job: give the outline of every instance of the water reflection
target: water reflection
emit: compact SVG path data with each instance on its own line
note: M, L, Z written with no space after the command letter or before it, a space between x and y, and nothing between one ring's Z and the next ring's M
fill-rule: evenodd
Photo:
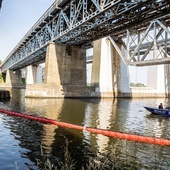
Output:
M42 153L47 156L49 155L53 158L57 157L60 161L64 161L64 154L63 145L64 147L67 139L69 143L69 150L72 159L76 160L76 169L80 169L83 165L87 164L89 157L93 157L96 152L105 155L105 157L109 157L113 154L117 155L116 158L119 159L126 164L133 165L133 168L144 169L148 167L158 167L162 166L166 169L169 169L168 165L164 163L166 160L170 159L170 151L169 147L158 146L122 140L101 135L91 133L84 131L83 132L72 129L63 128L52 125L40 123L33 121L4 115L0 117L0 124L2 127L2 131L6 131L6 140L12 141L11 137L12 135L14 144L9 148L20 154L20 158L18 155L17 162L24 168L24 164L28 168L37 169L37 160L42 160ZM152 106L160 103L160 99L138 99L134 100L126 99L80 99L41 99L25 98L23 97L24 91L16 91L13 92L13 98L9 101L4 101L5 107L9 109L26 113L45 117L60 121L74 124L84 126L97 128L142 135L166 138L170 138L170 122L168 118L163 118L159 116L153 116L144 109L143 106L148 105ZM8 156L5 150L3 154L1 151L0 158ZM4 169L6 168L7 160L4 162L0 162L0 166L3 165ZM4 133L0 133L0 137L4 137ZM14 163L16 158L11 158ZM2 145L4 151L6 146ZM157 163L161 161L160 165ZM169 101L165 100L168 104Z
M30 113L34 113L44 117L56 120L59 120L60 112L61 112L64 100L62 99L42 99L26 98L25 101L25 106L26 110L30 112ZM53 125L45 124L43 126L43 137L41 146L42 145L43 145L46 153L49 154L51 153L51 147L55 139L55 131L57 127ZM50 133L50 137L49 135Z
M113 104L114 106L113 100L101 99L99 103L96 105L92 105L87 103L84 120L84 125L87 127L93 127L101 129L110 129L111 125L112 116L114 116L114 114L112 114ZM94 145L97 145L99 152L105 151L105 149L108 145L109 138L105 136L99 134L95 136L96 140L96 144ZM90 140L90 136L89 132L84 131L84 137L87 141ZM92 136L92 141L89 142L93 143L91 142L94 141L94 138Z

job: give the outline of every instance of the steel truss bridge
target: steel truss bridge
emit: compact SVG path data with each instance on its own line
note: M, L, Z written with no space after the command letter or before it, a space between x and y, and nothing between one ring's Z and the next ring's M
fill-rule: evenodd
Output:
M48 10L44 14L26 34L2 63L1 67L1 71L4 72L8 69L15 70L20 69L29 65L44 62L45 58L46 46L52 41L58 44L66 44L69 50L69 45L83 46L87 48L93 45L92 42L100 38L108 36L114 46L126 64L135 65L147 65L155 63L157 64L162 63L170 63L170 57L170 4L170 0L56 0ZM124 48L124 54L117 45L117 43L121 43ZM148 58L150 51L153 51L153 58Z
M0 0L0 8L1 10L2 2L3 0Z

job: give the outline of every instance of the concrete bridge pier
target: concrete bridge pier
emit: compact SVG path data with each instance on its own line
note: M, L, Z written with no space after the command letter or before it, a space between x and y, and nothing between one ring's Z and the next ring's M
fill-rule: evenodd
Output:
M36 75L36 83L40 83L38 84L42 83L43 79L43 71L41 66L37 66L36 73L37 77Z
M0 98L8 98L12 97L12 90L10 89L15 88L25 88L25 86L22 82L21 70L19 70L13 71L8 69L5 74L4 72L3 75L4 83L1 83L0 92Z
M72 46L68 47L64 44L56 44L52 42L47 46L46 55L45 67L44 74L44 83L40 84L35 84L35 68L32 67L28 69L28 73L32 73L31 74L29 81L27 80L25 97L40 97L44 98L53 97L130 97L129 79L128 70L115 49L107 38L103 38L94 42L94 49L92 71L92 86L86 86L86 51L83 47Z
M27 84L42 83L42 67L41 67L38 65L29 65L31 66L27 66L26 71L26 82Z
M131 95L130 91L128 67L124 64L121 58L111 43L107 38L103 38L94 42L93 56L92 71L92 76L91 83L99 93L100 93L101 97L130 97ZM120 48L120 44L116 44L119 46Z
M152 96L157 97L169 97L170 95L170 65L168 64L162 64L164 65L150 66L148 67L147 84L147 85L150 89L150 94L151 92Z
M6 74L4 76L4 86L6 87L13 88L11 87L18 88L21 86L23 87L21 72L21 70L19 70L13 71L8 69L6 72Z
M25 96L28 97L40 97L44 98L63 97L91 97L89 96L96 94L91 92L95 91L94 90L94 89L86 86L86 50L83 48L75 46L67 47L63 44L56 44L52 42L47 46L46 55L45 67L44 76L44 83L40 84L26 84L26 91ZM33 77L32 80L34 79Z

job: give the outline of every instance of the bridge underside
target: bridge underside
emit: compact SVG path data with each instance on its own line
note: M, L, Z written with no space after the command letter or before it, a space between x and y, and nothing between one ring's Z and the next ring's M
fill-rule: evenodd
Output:
M85 48L73 46L68 50L65 45L50 43L47 47L46 51L44 75L42 83L42 70L38 71L38 65L31 65L27 67L26 82L26 89L25 96L28 97L48 98L79 97L83 98L104 97L159 97L165 97L169 95L169 91L168 86L169 83L168 76L165 82L167 82L166 87L168 88L158 91L146 88L140 91L140 92L135 89L129 87L129 77L127 65L123 61L119 55L119 51L117 51L114 44L107 38L103 38L105 39L98 40L94 42L93 54L92 73L91 86L86 86L86 57ZM21 80L21 75L20 70L16 70L15 72L7 70L7 74L6 85L9 87L23 87ZM120 49L122 44L118 43L116 44ZM157 85L156 79L153 80ZM164 71L168 74L170 72ZM39 76L39 80L36 78Z
M81 47L71 46L68 52L68 50L64 44L56 44L52 42L47 46L45 62L45 67L43 81L42 83L37 83L36 80L37 72L36 65L27 67L26 89L25 96L28 97L36 97L47 98L58 97L56 98L65 97L86 97L84 98L93 97L116 97L121 96L130 97L129 82L125 73L127 72L125 68L123 73L122 71L121 62L118 54L106 37L105 39L99 40L95 42L94 52L94 56L95 60L93 66L93 73L92 83L91 87L86 85L86 49ZM10 75L7 82L10 87L16 84L14 83L20 82L21 75L17 72L7 71ZM126 81L126 89L122 89L121 83L125 84ZM124 64L123 68L126 67Z
M112 70L107 71L111 71L110 76L106 76L98 75L101 71L104 75L107 70L103 68L107 68L108 64L110 65L110 69L112 69L112 64L108 62L101 68L95 65L94 63L94 67L97 72L97 76L100 77L92 86L86 86L86 49L74 46L71 46L68 52L66 49L66 45L57 44L53 43L50 43L47 48L45 66L44 79L44 83L40 84L35 84L35 81L31 84L27 83L26 86L26 90L25 97L56 97L58 98L63 97L86 97L84 98L93 97L114 97L118 95L117 83L114 88L111 81L112 79ZM106 50L110 53L108 57L109 58L113 57L112 54L113 49L110 49L110 43L109 47L105 48L100 45L95 47L95 52L94 56L100 60L102 58L99 56L104 56L100 51L101 46L102 51ZM118 72L114 71L114 74L119 74ZM103 88L106 84L108 88ZM105 47L107 41L105 39ZM99 43L102 44L100 39ZM104 76L105 78L107 79L103 80ZM98 44L96 41L95 44ZM104 69L103 71L100 69ZM31 77L30 75L27 76Z
M132 0L128 1L124 0L117 0L99 1L89 0L91 1L83 0L77 0L71 1L64 0L60 1L56 1L28 32L12 51L8 57L4 61L1 68L4 73L7 69L16 70L22 68L33 63L38 63L44 60L44 54L46 46L49 42L54 42L57 44L67 44L67 46L83 46L87 47L92 44L93 41L97 40L106 36L111 36L117 42L121 42L127 34L127 29L132 36L142 34L147 28L151 21L155 20L159 20L164 24L159 26L165 30L164 26L167 26L166 32L169 34L168 28L170 24L170 13L169 15L170 8L170 4L168 0L154 1L156 0L140 0L136 1ZM125 58L130 62L139 62L139 59L136 59L136 53L141 51L137 43L138 52L128 40L127 42L122 43L127 47L129 58ZM162 30L156 35L156 38L160 37ZM139 37L138 42L140 45L141 41ZM151 25L157 25L155 23Z

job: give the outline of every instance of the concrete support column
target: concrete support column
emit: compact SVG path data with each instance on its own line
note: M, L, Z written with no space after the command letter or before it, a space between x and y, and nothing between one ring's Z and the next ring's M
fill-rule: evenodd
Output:
M47 84L52 84L61 85L59 70L59 67L57 59L57 54L56 50L55 43L51 42L47 47L46 56L45 66L44 79L44 83ZM58 53L63 53L63 49L61 48ZM65 51L64 52L65 54Z
M37 84L31 84L27 85L25 95L27 97L43 97L47 98L56 97L84 97L97 96L99 95L94 92L94 88L86 86L86 50L83 48L75 46L71 46L67 47L66 46L65 44L56 44L52 42L48 44L46 52L46 57L44 75L44 83L39 85ZM31 76L33 83L33 75L32 78Z
M37 70L36 83L41 84L42 82L42 67L41 66L37 66Z
M131 97L132 97L130 86L130 80L129 67L124 63L122 59L120 61L120 88L119 86L120 90L120 91L123 95L124 97L126 93L128 98L128 96ZM123 55L126 56L127 51L125 50L123 46L122 45L121 50Z
M26 71L26 83L29 84L42 83L42 67L37 65L29 65L31 66L27 66Z
M113 58L113 52L112 47L109 41L105 38L104 38L94 42L93 56L92 73L92 81L91 79L92 86L95 86L99 88L100 89L96 89L101 93L101 96L113 96L113 80L114 78L112 74L113 72L113 62L112 64Z
M167 95L169 98L170 90L170 65L168 64L166 64L164 65L149 66L148 68L147 83L147 86L152 88L154 89L156 94L158 95L156 96L162 96L166 97ZM157 54L160 52L156 50L157 51L151 52L150 52L153 56L155 52Z
M169 91L169 90L168 86L170 85L169 80L169 76L170 72L169 67L168 65L160 65L156 66L149 66L148 68L147 85L149 87L151 87L157 91L157 93L164 94Z
M113 54L113 75L111 75L115 78L113 78L114 90L116 96L119 97L131 97L130 83L130 79L128 66L124 63L116 49L112 46ZM123 54L124 53L126 52L123 46L122 47L120 43L117 43L117 45ZM124 56L126 56L125 53Z
M165 84L165 88L166 96L170 97L170 64L166 64L165 66L164 64L165 70L165 74L166 72L165 77L165 82L164 80Z
M22 80L21 71L19 70L14 71L8 70L7 69L6 75L6 79L5 83L6 85L11 87L16 86L22 84Z
M36 82L37 76L37 65L29 65L31 66L27 66L26 75L26 84L34 84L38 82Z
M48 84L63 85L85 85L86 83L86 53L85 49L78 47L72 46L68 49L67 50L68 52L66 53L66 46L64 45L58 45L60 44L55 45L55 43L50 43L48 47L47 48L44 77L44 83Z
M70 72L71 72L70 83L72 85L86 85L86 50L84 48L73 46L72 45L70 51L71 55Z
M127 92L126 92L122 90L122 86L124 86L122 83L128 84L128 88L129 86L129 79L124 76L123 77L124 73L127 77L127 73L128 71L127 66L123 65L120 57L116 50L112 45L110 41L106 38L104 38L94 42L93 56L92 73L92 85L98 87L98 89L96 88L101 94L102 97L116 97L120 95L126 95L124 93L129 96L130 89L129 87ZM126 80L127 81L124 81L124 77ZM120 47L119 43L118 46Z
M99 87L100 75L100 69L101 53L101 48L102 44L101 41L103 40L98 40L94 42L93 51L93 57L92 68L91 81L91 85L94 86Z

